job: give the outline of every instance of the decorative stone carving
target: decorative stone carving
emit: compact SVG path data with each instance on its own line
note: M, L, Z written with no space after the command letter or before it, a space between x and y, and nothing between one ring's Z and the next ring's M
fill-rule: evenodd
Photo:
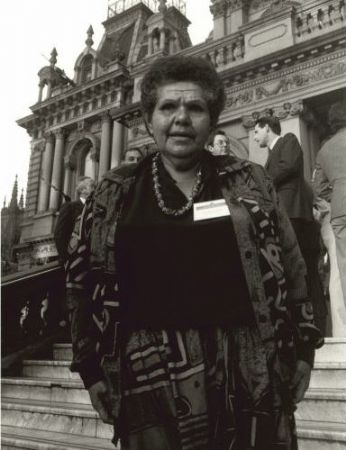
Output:
M255 90L251 89L238 93L237 95L231 96L227 96L226 105L227 108L235 107L239 107L245 104L253 103L254 99L254 91Z
M256 11L262 9L263 9L269 6L272 1L273 0L253 0L251 1L250 10L252 11Z
M227 13L228 7L228 1L226 0L222 0L217 3L213 4L215 5L210 6L210 11L214 17L215 18L221 17L225 15Z
M63 129L63 128L59 128L61 129L54 130L54 133L56 137L56 139L63 139L66 135L66 130Z
M290 9L295 10L300 4L299 2L286 0L274 0L271 4L268 9L266 9L262 15L262 17L266 17L281 11Z
M247 115L242 117L242 123L245 128L249 129L254 127L256 121L259 117L268 115L271 116L273 115L277 117L281 120L285 119L289 116L293 116L302 115L304 109L303 100L298 101L293 103L286 102L282 105L278 107L270 108L266 108L262 110L258 111L254 111L251 115Z
M94 33L92 26L90 25L87 31L87 38L85 42L88 48L91 48L94 43L92 37Z
M226 107L239 107L268 98L300 88L310 84L317 83L324 80L346 74L346 60L343 61L331 62L326 57L327 62L317 67L312 67L311 63L296 68L297 72L292 73L288 75L279 72L274 76L281 79L275 81L275 79L266 83L266 79L263 79L262 84L255 85L255 82L251 83L255 86L240 91L232 88L226 90L227 98Z

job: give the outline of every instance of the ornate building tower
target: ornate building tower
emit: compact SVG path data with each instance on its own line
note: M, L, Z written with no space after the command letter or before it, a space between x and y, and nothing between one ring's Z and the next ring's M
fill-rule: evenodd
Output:
M3 207L1 210L1 250L2 272L3 275L16 270L16 263L15 246L19 243L21 229L20 229L24 210L24 206L23 189L18 204L18 186L17 175L13 186L11 199L9 204L7 207L5 199Z

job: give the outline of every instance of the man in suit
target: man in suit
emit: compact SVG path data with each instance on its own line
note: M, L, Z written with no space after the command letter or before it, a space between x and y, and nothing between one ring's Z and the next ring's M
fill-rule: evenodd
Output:
M312 208L312 200L306 187L304 176L304 170L303 153L300 145L295 135L291 133L281 136L281 127L279 119L273 116L260 117L256 122L254 138L261 148L268 147L269 153L265 168L272 178L280 199L285 208L295 230L300 228L300 221L310 221L313 219Z
M311 188L304 179L304 169L303 152L296 136L290 132L281 137L281 127L279 119L274 116L263 116L256 121L254 138L261 148L268 147L269 155L265 167L272 179L280 200L285 208L294 230L307 268L307 282L313 303L316 322L324 335L326 324L326 316L327 312L323 290L318 271L319 243L319 229L313 218L313 196Z
M86 199L94 189L95 185L94 180L89 177L82 177L79 181L77 185L76 191L78 199L74 201L70 201L63 204L60 210L58 219L55 227L54 238L59 257L62 264L66 262L68 255L68 244L73 231L74 225L77 218L82 212Z
M346 101L331 105L328 115L328 120L333 136L323 144L317 156L316 165L315 180L314 184L317 195L321 195L323 185L327 182L331 187L331 224L335 238L336 248L336 254L339 270L344 302L346 305Z

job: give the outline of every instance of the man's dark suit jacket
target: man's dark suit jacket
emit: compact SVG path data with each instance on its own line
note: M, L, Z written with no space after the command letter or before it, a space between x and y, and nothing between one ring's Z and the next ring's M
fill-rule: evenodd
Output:
M306 183L304 177L304 170L303 153L300 145L295 135L291 133L287 134L279 138L270 152L265 168L272 178L280 199L286 210L290 219L300 219L313 220L312 211L312 200L306 188Z
M79 200L64 203L61 208L59 214L57 222L55 227L54 238L60 261L63 263L67 260L68 254L68 244L73 231L74 225L77 218L81 213L83 209L84 205L80 199Z

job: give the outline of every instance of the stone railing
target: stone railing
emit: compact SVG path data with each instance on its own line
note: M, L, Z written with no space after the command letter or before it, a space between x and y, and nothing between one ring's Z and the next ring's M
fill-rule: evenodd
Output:
M41 267L2 277L1 287L2 297L2 356L8 355L17 352L34 343L39 341L53 331L67 325L66 318L63 314L65 298L65 280L63 268L56 262L52 262Z
M236 33L232 36L229 35L216 41L212 40L196 46L185 49L178 53L185 56L197 56L204 57L212 63L216 69L221 70L243 62L244 60L244 36L240 33Z
M313 4L302 9L298 9L295 16L295 34L298 41L309 39L312 35L323 34L336 28L344 27L346 23L345 12L345 0L330 0L332 1L314 2Z

